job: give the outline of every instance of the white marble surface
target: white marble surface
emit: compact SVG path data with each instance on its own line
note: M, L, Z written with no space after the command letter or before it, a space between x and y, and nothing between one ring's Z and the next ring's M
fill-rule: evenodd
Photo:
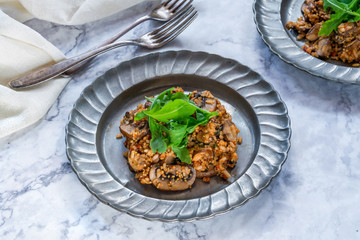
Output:
M43 120L23 135L2 145L0 151L0 239L180 239L252 239L360 239L360 86L343 85L312 76L283 62L266 47L255 28L252 11L252 1L208 0L197 0L194 4L199 12L199 17L177 40L160 51L182 49L206 51L235 59L263 75L266 80L273 84L287 105L292 122L292 147L282 171L266 190L243 206L228 213L209 220L172 224L142 220L117 211L101 203L84 188L72 170L65 153L64 128L73 104L83 89L101 74L123 61L151 51L130 47L113 51L96 58L70 82ZM28 21L27 25L38 31L69 56L77 54L96 45L99 41L104 40L141 14L150 5L144 5L127 12L122 16L116 15L94 23L81 26L62 26L37 20ZM130 33L128 37L138 36L152 28L154 23L145 23Z

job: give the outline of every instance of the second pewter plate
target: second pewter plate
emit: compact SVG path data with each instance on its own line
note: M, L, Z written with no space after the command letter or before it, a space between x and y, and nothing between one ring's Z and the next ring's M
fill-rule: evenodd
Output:
M171 222L178 221L187 221L208 218L228 211L243 204L260 193L280 171L290 147L290 121L286 107L273 87L258 74L235 61L204 52L170 51L161 53L154 53L125 62L107 72L84 90L71 112L66 130L67 155L75 172L80 180L100 201L128 214L147 219ZM236 167L230 172L233 177L228 182L214 176L208 184L198 179L191 189L179 192L162 192L150 185L143 185L134 177L134 173L130 171L122 152L128 150L123 146L124 139L119 140L115 138L119 131L120 121L126 111L133 109L140 103L144 103L144 96L153 96L173 86L181 86L185 91L202 90L210 90L230 112L243 140L237 151L239 157Z
M295 22L301 15L302 17L301 8L304 0L255 0L253 5L254 19L258 30L265 43L269 46L270 50L286 62L291 64L298 68L308 72L314 75L338 82L350 84L355 84L360 85L360 68L352 67L339 61L329 60L322 60L314 57L301 50L304 42L296 39L296 34L286 28L286 24L289 20Z

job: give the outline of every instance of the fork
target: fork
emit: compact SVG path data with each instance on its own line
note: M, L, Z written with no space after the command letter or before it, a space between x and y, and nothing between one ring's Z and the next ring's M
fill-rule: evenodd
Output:
M149 20L153 20L165 22L190 9L193 0L183 0L178 4L179 0L167 0L154 8L151 12L144 16L139 18L129 26L108 40L98 47L101 47L110 44L114 42L122 36L141 23ZM87 61L83 62L83 63L76 66L66 71L64 74L70 75L76 72L80 69L85 65Z
M120 41L106 45L71 58L58 62L58 63L42 67L11 81L10 80L9 86L14 89L18 89L32 86L53 78L61 74L74 66L95 56L108 51L112 49L127 45L134 45L146 48L153 49L160 48L174 39L192 23L199 13L192 6L191 8L156 29L145 34L137 39L124 41Z

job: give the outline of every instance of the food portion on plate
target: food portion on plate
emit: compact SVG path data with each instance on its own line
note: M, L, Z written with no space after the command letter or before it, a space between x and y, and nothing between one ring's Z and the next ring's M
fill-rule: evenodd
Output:
M195 182L196 178L200 178L205 182L210 182L210 177L219 176L226 180L231 177L230 171L235 165L238 159L237 152L237 144L241 144L242 138L238 136L239 130L232 121L232 117L218 99L213 96L209 91L194 91L186 95L181 87L177 87L166 90L155 97L146 97L147 101L143 104L139 104L136 109L127 112L121 121L120 128L121 134L127 138L124 144L129 150L124 153L130 168L136 173L135 177L143 184L153 184L157 189L165 191L176 191L189 189Z
M350 63L354 67L360 67L360 0L305 0L301 8L303 16L298 18L297 22L288 22L285 26L289 29L293 29L298 33L297 38L299 40L305 40L304 46L302 47L304 51L313 56L318 58L325 59L339 60L345 63Z

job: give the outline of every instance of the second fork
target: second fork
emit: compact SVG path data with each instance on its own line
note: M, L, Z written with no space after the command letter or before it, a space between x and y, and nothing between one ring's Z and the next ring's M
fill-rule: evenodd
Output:
M69 69L95 56L115 48L127 45L135 45L151 49L159 48L170 42L189 26L197 16L197 11L195 11L194 7L192 7L182 14L171 20L154 30L137 39L133 40L115 42L74 57L61 61L55 64L37 69L9 82L9 86L14 89L29 87L51 79L63 73Z
M168 21L180 14L186 11L192 7L191 2L192 4L193 0L168 0L163 2L157 6L149 13L144 16L139 18L130 25L120 32L99 46L97 48L113 43L132 29L143 22L150 20L154 20L164 22ZM79 64L68 70L63 74L70 75L76 72L80 69L85 65L87 61L82 62L84 63Z

